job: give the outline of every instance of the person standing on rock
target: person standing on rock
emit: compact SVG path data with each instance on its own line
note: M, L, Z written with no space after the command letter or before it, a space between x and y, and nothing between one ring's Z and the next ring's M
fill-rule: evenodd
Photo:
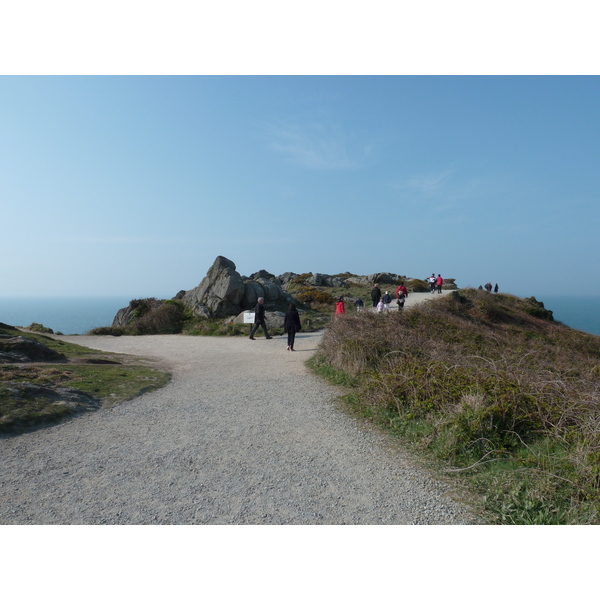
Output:
M371 296L373 304L373 307L377 307L377 305L381 297L381 291L379 288L377 283L376 283L373 288L371 292Z
M249 339L254 340L254 333L258 330L259 326L262 326L266 339L272 339L267 330L266 324L264 302L264 298L259 296L257 304L255 308L255 316L253 328L252 328Z
M284 333L288 333L288 340L287 351L294 351L295 334L301 330L301 326L299 314L296 308L295 304L291 303L288 310L285 315L284 322Z

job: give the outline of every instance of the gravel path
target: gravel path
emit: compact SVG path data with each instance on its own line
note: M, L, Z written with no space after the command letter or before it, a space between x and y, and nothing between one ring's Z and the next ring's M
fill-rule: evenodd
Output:
M476 522L468 508L448 498L449 487L432 479L397 450L391 449L382 436L356 423L337 409L334 402L336 390L311 375L303 364L321 341L318 333L298 334L295 353L287 352L284 337L251 341L246 338L209 338L177 335L121 338L80 336L60 338L101 350L141 355L158 360L174 373L170 385L118 406L83 415L67 422L16 437L0 436L0 524L456 524Z

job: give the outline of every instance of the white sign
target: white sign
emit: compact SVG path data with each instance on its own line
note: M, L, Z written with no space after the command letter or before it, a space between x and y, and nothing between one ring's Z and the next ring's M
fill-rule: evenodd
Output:
M244 314L244 323L246 324L248 323L253 325L255 316L254 311L245 311Z

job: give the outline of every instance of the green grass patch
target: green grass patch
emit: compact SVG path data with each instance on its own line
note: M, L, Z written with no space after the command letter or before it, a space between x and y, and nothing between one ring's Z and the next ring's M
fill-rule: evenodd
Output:
M81 391L97 402L90 402L90 407L105 408L131 399L143 393L163 387L170 379L170 374L148 365L143 359L119 354L105 353L38 334L20 331L11 327L0 326L0 333L8 335L20 335L34 339L63 354L67 360L51 363L0 364L0 431L11 433L24 431L33 426L58 421L81 410L53 397L53 392L65 388ZM19 384L34 384L25 387ZM43 389L35 388L41 385Z

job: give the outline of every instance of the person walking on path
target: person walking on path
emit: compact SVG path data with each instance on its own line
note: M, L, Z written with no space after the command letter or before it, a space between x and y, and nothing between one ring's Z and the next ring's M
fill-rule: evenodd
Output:
M288 333L288 340L287 351L294 351L295 334L301 330L301 326L299 314L294 303L291 303L288 310L285 315L284 320L284 333Z
M363 310L364 306L364 304L363 300L359 297L357 297L355 301L356 312L359 313Z
M442 288L444 281L440 274L439 273L436 279L436 285L438 294L442 294Z
M428 282L430 286L430 290L432 294L435 293L436 285L436 277L434 273L433 272L431 276L427 278L427 282Z
M264 298L259 296L257 303L255 307L255 313L254 324L251 331L249 339L255 340L254 335L260 326L262 326L266 339L272 339L267 330L266 324L264 302Z
M373 288L371 292L371 296L373 304L373 307L376 307L381 297L381 291L379 288L377 283L376 283Z
M340 296L336 302L335 312L334 317L338 317L345 314L345 309L344 300L343 296Z
M383 301L384 300L380 299L377 305L377 312L380 313L384 312L386 310L386 306Z
M396 289L396 298L399 299L401 298L401 294L404 298L408 298L408 291L406 287L405 286L403 281L400 281L399 284Z
M405 301L408 295L407 289L402 280L396 288L396 302L400 311L402 311L404 307Z
M385 306L386 310L389 309L389 306L391 302L391 297L388 291L386 291L382 299L383 302Z

